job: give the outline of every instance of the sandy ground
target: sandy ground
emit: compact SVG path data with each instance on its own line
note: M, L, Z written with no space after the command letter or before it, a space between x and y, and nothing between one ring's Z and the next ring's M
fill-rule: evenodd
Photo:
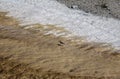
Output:
M103 44L90 42L84 41L84 43L82 38L80 39L79 37L79 43L66 38L61 37L57 37L51 34L44 35L45 30L47 29L43 29L44 25L38 24L32 25L33 26L37 26L37 28L33 27L33 28L26 29L20 27L19 22L15 19L11 17L7 17L5 12L0 12L0 78L3 79L118 79L120 78L119 73L120 75L120 52L116 50L107 44ZM55 27L51 25L51 29L56 29ZM41 30L37 30L39 26ZM62 29L58 29L62 31L64 30ZM32 26L31 25L27 25L30 26Z
M119 19L120 19L120 0L56 0L58 1L65 4L66 5L70 8L78 9L83 10L87 12L88 12L98 15L108 17L113 17Z

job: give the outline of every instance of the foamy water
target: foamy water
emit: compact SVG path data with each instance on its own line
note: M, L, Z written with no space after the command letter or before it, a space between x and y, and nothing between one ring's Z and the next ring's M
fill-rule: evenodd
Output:
M10 13L7 15L12 16L20 20L22 24L23 25L39 23L42 24L50 24L55 25L59 27L63 27L72 33L72 35L80 36L84 36L87 37L87 40L92 41L100 42L104 42L112 44L114 46L120 47L120 21L112 18L104 18L99 16L95 16L91 14L86 13L82 11L74 10L68 8L64 5L57 2L58 1L50 0L0 0L0 11L7 11Z

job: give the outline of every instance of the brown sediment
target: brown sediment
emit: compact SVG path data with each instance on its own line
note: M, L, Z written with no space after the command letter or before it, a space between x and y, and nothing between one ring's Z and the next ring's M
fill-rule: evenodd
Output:
M105 76L101 77L85 76L74 76L64 73L55 72L51 71L43 71L43 69L34 69L23 63L19 63L14 61L15 60L9 60L10 57L8 56L4 57L0 57L0 79L114 79L114 77L109 76L103 77Z
M90 42L81 42L79 41L79 43L72 41L69 39L62 37L57 37L51 34L47 35L45 35L43 31L42 31L35 30L39 28L41 30L43 29L43 25L37 24L32 25L36 27L34 28L24 29L19 26L19 24L18 23L16 28L16 22L18 21L7 20L8 23L3 23L7 21L3 17L3 20L1 19L0 27L0 79L119 79L120 70L120 52L116 50L107 44L103 44ZM55 27L51 25L50 29L56 29ZM10 17L4 16L5 17L6 17L10 19ZM80 39L78 40L83 40L84 39ZM64 29L60 29L58 30L62 30ZM31 25L27 25L30 26L32 26ZM0 16L1 18L1 13Z
M6 14L7 16L7 12L0 12L0 25L13 26L18 26L19 25L19 21L18 21L12 17L7 17Z

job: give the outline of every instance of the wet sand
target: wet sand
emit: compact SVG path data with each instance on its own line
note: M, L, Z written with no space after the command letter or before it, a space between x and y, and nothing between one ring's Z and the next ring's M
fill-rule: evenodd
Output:
M70 8L79 9L84 11L88 13L89 12L96 15L101 16L112 18L115 18L120 19L120 0L57 0L57 1L62 3L66 5Z
M119 73L120 75L120 55L120 51L118 51L111 47L110 45L106 44L95 43L91 42L83 41L84 39L83 38L79 38L79 42L74 41L71 39L69 39L61 37L57 37L51 34L45 35L44 32L47 31L43 29L44 26L40 24L37 24L37 27L39 26L41 30L35 30L39 28L33 28L25 29L20 27L19 22L15 19L11 17L7 17L3 11L1 14L0 12L0 21L1 19L0 26L0 78L3 79L64 79L93 79L116 79L120 78ZM54 27L50 29L56 29ZM64 29L60 29L58 30L62 30ZM33 26L36 25L35 23ZM27 25L30 26L32 25Z

